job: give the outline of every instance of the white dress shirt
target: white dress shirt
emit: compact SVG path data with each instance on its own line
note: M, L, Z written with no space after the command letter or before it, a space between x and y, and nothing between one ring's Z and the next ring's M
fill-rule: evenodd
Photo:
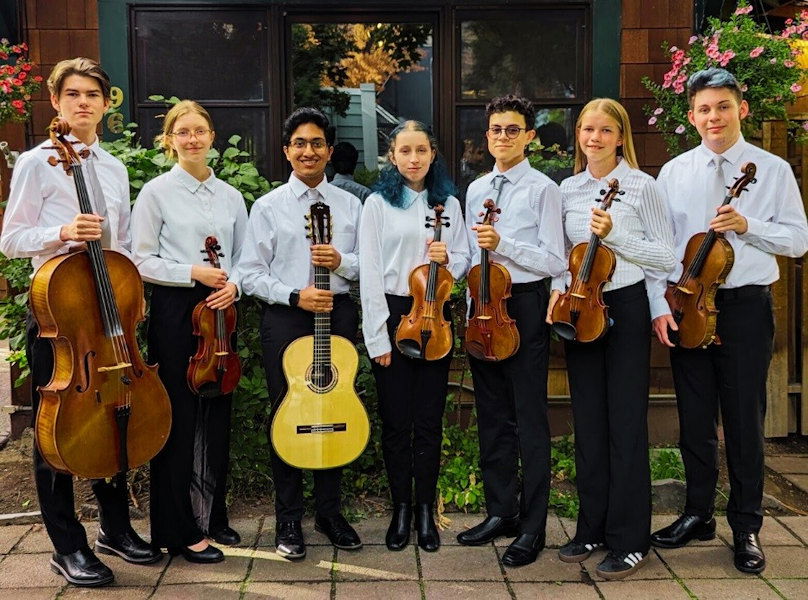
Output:
M752 161L757 166L756 183L749 185L739 198L732 200L731 204L748 221L747 233L726 232L725 237L734 250L734 264L722 288L735 288L748 285L769 285L780 277L775 255L799 257L808 252L808 226L800 192L791 168L786 161L747 142L742 137L722 155L726 162L723 169L728 186L740 175L742 164ZM724 198L705 198L705 186L714 171L712 161L715 154L703 144L676 157L664 165L657 180L667 199L673 223L675 252L678 262L683 258L687 243L694 234L706 231L709 222L708 207L718 207ZM682 273L682 266L679 262L671 275L657 274L653 282L652 318L672 313L664 297L666 280L678 281Z
M246 231L247 212L243 197L237 189L217 178L211 171L206 181L200 181L177 164L169 171L146 183L139 194L132 212L132 249L133 259L145 281L167 286L192 287L197 283L191 277L192 265L213 266L206 260L205 241L208 236L215 236L221 247L220 267L228 273L229 281L240 287L235 267L238 262Z
M385 295L409 296L409 277L412 270L419 265L427 264L428 242L434 238L434 229L425 227L427 216L434 218L434 211L427 203L427 191L418 193L404 186L405 203L412 201L407 208L394 207L378 193L371 194L364 203L360 231L360 287L362 310L362 325L364 340L370 357L377 357L391 351L391 345L386 326L389 313ZM446 267L456 280L462 278L468 270L470 257L461 208L457 199L450 196L445 200L444 225L441 234L441 240L446 242L449 261ZM450 226L445 227L446 220Z
M484 212L483 204L486 199L497 200L497 191L493 189L494 176L503 175L506 180L497 206L502 211L494 226L501 239L496 250L489 253L490 259L504 266L509 272L513 283L526 283L560 275L566 268L561 210L561 196L558 186L547 176L531 167L526 159L502 174L495 166L492 172L474 181L469 185L466 196L466 220L472 266L480 263L480 251L477 241L477 232L470 230L472 226L481 222L480 212Z
M308 195L309 187L292 173L288 182L258 199L253 206L250 214L245 242L239 263L243 293L257 297L270 304L289 304L289 296L293 290L306 288L314 282L314 269L311 263L311 242L307 237L305 216L309 214L312 203ZM341 256L341 263L330 275L330 288L335 294L348 292L351 282L359 277L358 234L361 212L361 203L357 197L328 183L325 177L315 189L320 193L322 201L330 207L332 223L332 244Z
M590 227L593 208L599 207L604 196L600 192L608 189L608 181L617 178L622 194L617 196L608 211L612 220L612 228L601 242L615 252L616 266L610 282L604 286L604 291L617 290L644 280L646 268L669 272L674 268L676 261L673 250L672 228L663 196L659 191L654 178L637 169L631 168L625 160L620 159L618 165L605 177L595 178L588 169L563 181L560 185L563 203L563 214L567 254L575 244L590 241L592 234ZM553 289L562 292L571 284L571 275L568 271L553 280Z
M13 170L10 195L3 219L2 235L0 239L0 252L11 258L31 258L35 270L50 258L65 253L81 242L70 241L65 242L60 239L61 227L71 223L80 211L73 176L69 176L60 164L55 167L48 164L47 159L56 155L56 150L44 148L53 144L47 141L20 155ZM129 256L130 240L129 226L130 214L129 183L126 169L122 163L100 147L97 139L89 148L104 196L111 235L111 248ZM86 169L82 169L85 175L88 193L92 195ZM80 150L84 147L79 144L75 149Z

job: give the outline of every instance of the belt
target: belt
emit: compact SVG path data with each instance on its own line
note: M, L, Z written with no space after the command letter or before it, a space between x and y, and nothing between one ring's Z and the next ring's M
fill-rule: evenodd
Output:
M546 278L541 280L523 283L518 283L512 284L511 289L511 293L522 293L538 291L547 285L545 282L550 278Z
M719 288L717 291L716 298L723 301L733 300L758 296L769 292L771 286L767 285L748 285L735 288Z

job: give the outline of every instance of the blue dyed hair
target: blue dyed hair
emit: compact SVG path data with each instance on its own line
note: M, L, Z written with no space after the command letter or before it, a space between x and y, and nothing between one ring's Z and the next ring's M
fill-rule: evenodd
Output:
M739 105L743 98L742 89L737 79L728 71L724 69L715 67L698 71L692 74L688 80L687 87L688 100L691 110L693 107L693 100L696 94L704 89L713 88L725 88L730 90L737 99Z
M427 199L428 205L432 208L440 204L445 204L447 197L458 192L450 177L444 161L438 152L437 141L427 126L418 121L410 120L402 123L391 132L388 157L392 155L394 151L396 138L403 130L421 132L427 136L431 149L435 150L437 154L429 169L425 178L425 188L428 192ZM390 204L395 207L403 207L403 189L405 185L405 180L394 163L390 162L382 168L373 190L377 192Z

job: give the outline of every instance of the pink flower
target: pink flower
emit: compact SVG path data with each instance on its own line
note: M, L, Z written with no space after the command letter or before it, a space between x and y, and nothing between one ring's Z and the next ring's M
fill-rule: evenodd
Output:
M795 83L790 86L790 90L794 93L795 93L799 92L802 88L802 87L799 83Z
M648 125L655 125L657 121L657 117L653 116L648 120Z
M653 114L655 115L659 115L663 113L664 111L664 109L660 107L659 107L655 109Z
M763 53L765 47L761 46L757 46L759 47L755 47L752 51L750 51L749 55L751 58L755 58L759 56Z
M694 35L689 38L688 44L691 45L697 41L699 37Z
M784 66L788 68L794 67L795 66L795 62L791 60L784 60L783 63Z
M804 121L802 124L802 128L807 131L808 131L808 121Z
M734 13L736 15L741 15L750 13L753 9L754 8L750 5L748 6L742 7L738 7Z
M678 83L674 85L674 91L677 95L683 93L685 88L683 84L679 83Z
M43 81L43 77L38 75L37 74L34 78L34 82L35 81L39 83L40 83Z
M11 101L11 105L15 108L19 109L24 107L24 103L22 100L16 99Z
M787 25L791 25L793 23L793 19L789 18L790 19L786 19L785 24Z
M741 87L741 91L744 92L748 91L748 86L745 84L744 83Z
M720 67L724 67L728 64L730 60L736 56L733 50L726 50L721 56L719 61Z
M680 125L676 127L675 132L675 133L680 135L685 132L685 126L680 124Z

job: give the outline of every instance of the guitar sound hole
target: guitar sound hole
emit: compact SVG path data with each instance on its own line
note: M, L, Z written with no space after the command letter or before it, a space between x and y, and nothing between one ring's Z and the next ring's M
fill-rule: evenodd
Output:
M309 366L306 375L306 379L309 389L316 393L326 393L330 391L335 387L338 380L338 372L333 364L317 366L313 364Z

